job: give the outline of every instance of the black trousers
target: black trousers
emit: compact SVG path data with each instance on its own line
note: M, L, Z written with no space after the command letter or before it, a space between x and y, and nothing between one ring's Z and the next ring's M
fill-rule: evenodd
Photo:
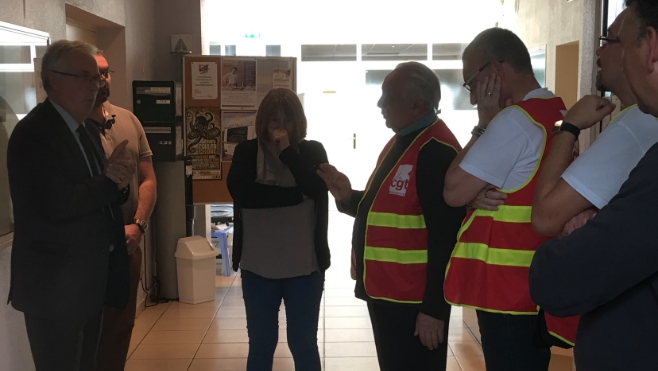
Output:
M445 322L444 335L444 342L440 344L438 349L430 350L422 344L419 338L414 335L417 317L419 313L418 305L391 305L372 303L368 303L368 308L372 324L380 369L382 371L445 371L447 359L449 315Z
M535 346L532 341L532 336L537 320L537 315L513 315L487 312L477 310L478 322L487 371L548 371L551 355L550 348L540 348Z
M86 321L64 321L53 319L44 319L25 316L26 328L35 366L37 371L93 371L95 363L102 319L102 311L96 317Z

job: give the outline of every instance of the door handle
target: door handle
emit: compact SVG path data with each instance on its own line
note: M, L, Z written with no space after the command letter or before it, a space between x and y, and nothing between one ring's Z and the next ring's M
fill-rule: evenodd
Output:
M353 149L356 149L356 133L353 133Z

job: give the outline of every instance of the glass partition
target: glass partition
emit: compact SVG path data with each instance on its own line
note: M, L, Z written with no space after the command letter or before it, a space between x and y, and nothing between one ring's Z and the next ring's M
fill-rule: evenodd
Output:
M7 235L13 231L13 220L6 165L6 152L8 140L15 125L39 102L46 98L39 76L40 62L48 44L48 34L38 31L0 22L0 236Z

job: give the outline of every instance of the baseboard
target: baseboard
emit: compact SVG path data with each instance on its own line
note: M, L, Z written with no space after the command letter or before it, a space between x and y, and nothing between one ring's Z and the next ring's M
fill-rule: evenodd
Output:
M142 299L137 305L135 318L137 318L142 314L146 307L146 297Z

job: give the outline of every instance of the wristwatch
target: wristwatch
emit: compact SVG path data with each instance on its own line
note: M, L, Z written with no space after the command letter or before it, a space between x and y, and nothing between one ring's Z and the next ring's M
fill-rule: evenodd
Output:
M559 128L559 132L568 132L573 134L576 138L577 139L579 135L581 130L576 126L572 124L567 122L563 122L560 126Z
M136 219L134 220L134 224L136 224L142 233L145 233L149 226L147 221L146 220Z

